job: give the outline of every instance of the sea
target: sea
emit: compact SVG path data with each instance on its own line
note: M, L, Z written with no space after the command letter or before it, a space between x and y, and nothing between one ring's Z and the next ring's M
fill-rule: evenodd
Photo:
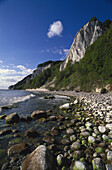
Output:
M66 96L54 95L55 98L53 99L44 99L45 96L49 96L52 95L47 93L37 92L35 93L23 90L0 90L0 115L8 115L15 112L21 117L30 116L33 111L38 110L48 110L50 109L54 111L55 113L55 115L60 114L59 110L59 106L67 102L70 98ZM39 122L31 121L30 123L22 122L21 121L18 123L13 125L9 124L6 124L5 120L0 120L0 131L4 130L5 129L18 130L19 132L17 136L12 133L5 135L0 135L0 169L4 163L8 161L9 158L7 154L8 149L13 145L17 143L26 142L30 144L31 142L34 146L37 142L40 142L41 144L41 140L43 136L43 135L46 131L50 131L53 126L55 126L55 124L54 122L50 122L46 124L45 122ZM28 130L29 129L33 129L37 130L40 135L39 135L38 139L35 139L34 141L30 139L26 139L24 136L26 130ZM10 105L15 105L18 107L5 110L2 110L1 107L6 106L12 106Z

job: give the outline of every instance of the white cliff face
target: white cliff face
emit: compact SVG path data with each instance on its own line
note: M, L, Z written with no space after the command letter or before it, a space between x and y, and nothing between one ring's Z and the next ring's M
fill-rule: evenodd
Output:
M31 74L31 79L35 78L36 76L45 70L51 67L51 64L49 64L43 67L37 67L37 69L33 71L32 76Z
M65 60L61 65L60 67L60 71L62 71L66 66L69 61L70 61L71 59L73 64L76 60L78 62L79 60L83 58L87 47L89 47L92 43L96 41L98 37L102 35L103 33L102 27L99 21L97 20L93 21L91 21L89 22L80 29L77 33L74 39L73 43Z

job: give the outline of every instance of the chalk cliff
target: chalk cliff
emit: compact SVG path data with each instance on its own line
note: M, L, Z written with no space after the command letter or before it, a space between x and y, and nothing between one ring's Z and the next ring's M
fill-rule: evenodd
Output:
M80 61L84 56L86 49L94 42L98 39L98 37L102 35L103 33L102 25L94 16L90 21L81 28L77 33L72 44L68 54L64 62L62 63L60 67L60 71L62 71L66 66L69 61L72 60L73 64L76 61Z

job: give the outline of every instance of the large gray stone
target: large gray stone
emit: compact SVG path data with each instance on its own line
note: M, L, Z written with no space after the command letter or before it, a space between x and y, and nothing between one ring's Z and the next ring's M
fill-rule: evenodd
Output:
M13 113L9 115L5 118L6 123L15 123L19 122L20 118L18 114L17 113Z
M71 170L87 170L87 168L85 162L78 161L74 161L76 162L73 162L71 166Z
M101 159L102 158L97 158L99 157L95 158L92 160L93 170L105 170L105 167Z
M69 109L70 108L70 104L68 103L66 103L64 104L58 108L62 109Z
M56 170L56 165L54 159L54 158L50 152L44 145L41 145L35 149L31 154L27 156L25 160L23 162L21 168L21 170Z
M45 111L37 110L35 111L31 114L31 118L34 119L46 118L47 116L47 112Z

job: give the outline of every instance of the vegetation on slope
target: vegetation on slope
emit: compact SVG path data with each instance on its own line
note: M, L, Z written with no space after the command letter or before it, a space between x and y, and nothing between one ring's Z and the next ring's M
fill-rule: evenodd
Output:
M38 65L38 69L40 67L44 67L50 64L51 64L51 67L45 70L38 75L32 79L31 80L31 76L32 75L28 76L13 86L8 87L11 89L17 89L15 90L22 89L20 90L25 89L27 89L38 88L42 86L46 83L49 83L54 78L58 71L61 63L63 62L61 61L49 61ZM26 79L29 78L29 79L26 83Z
M89 48L87 48L84 58L78 62L77 62L73 65L70 64L70 61L64 71L58 73L58 75L56 79L56 88L59 89L62 87L73 89L78 86L80 86L81 90L85 91L89 91L93 89L97 86L99 87L103 87L104 85L108 83L112 85L112 25L111 23L109 27L102 36L98 38L98 40L93 43Z

